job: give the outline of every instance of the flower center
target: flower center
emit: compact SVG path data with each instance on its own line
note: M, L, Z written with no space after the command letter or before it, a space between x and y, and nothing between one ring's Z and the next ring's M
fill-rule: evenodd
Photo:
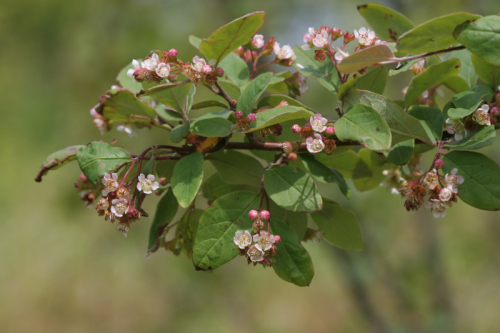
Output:
M318 119L314 119L311 124L314 130L319 131L323 126L323 125L322 121Z
M252 247L248 252L248 254L251 260L255 261L261 258L262 257L262 253L258 248L254 247Z
M115 180L111 179L110 179L106 181L105 187L108 192L112 192L117 190L118 186L118 184Z
M270 239L268 235L260 235L260 237L257 243L258 243L263 251L266 251L271 245Z
M120 214L124 214L127 208L127 205L125 203L121 202L117 204L116 203L115 208L116 212Z
M143 191L148 192L152 190L152 182L148 179L147 178L142 181L141 180L141 184Z
M322 141L317 139L314 139L312 145L313 149L316 150L322 150L323 146Z
M243 247L245 247L251 244L252 241L250 237L246 234L242 234L239 238L238 240L240 245Z

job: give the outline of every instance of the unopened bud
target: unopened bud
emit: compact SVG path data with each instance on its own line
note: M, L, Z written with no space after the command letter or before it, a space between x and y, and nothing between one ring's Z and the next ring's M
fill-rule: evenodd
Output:
M251 62L253 61L252 52L250 50L246 50L244 54L245 60L247 62Z
M253 222L252 226L254 233L258 233L260 230L264 228L264 222L262 220L258 219Z
M177 79L178 75L174 73L171 73L168 77L169 81L171 82L175 82Z
M282 127L280 124L277 124L270 126L270 128L273 134L277 136L280 136L282 133L283 128Z
M494 125L497 123L497 118L492 116L490 116L489 119L491 124Z
M342 32L340 28L332 28L331 31L332 40L334 41L341 37L342 36Z
M178 51L176 49L173 49L169 50L169 54L168 52L169 56L173 59L176 59L178 54Z
M165 185L166 183L166 178L162 177L160 179L160 183L161 185Z
M292 66L295 60L291 58L287 58L289 59L282 59L279 63L279 65L286 66L284 67L288 67Z
M435 167L438 168L442 168L444 164L443 160L439 159L437 159L435 163Z
M212 73L212 67L209 65L204 65L202 68L202 72L206 74L210 73L211 71Z
M293 152L288 155L288 159L291 161L296 161L297 159L297 153Z
M328 127L327 127L325 131L327 135L332 135L336 132L335 131L334 127L330 126Z
M287 101L283 100L274 108L284 107L289 105Z
M291 143L287 141L286 141L282 143L282 146L281 144L284 153L289 154L293 151L293 147Z
M135 207L129 207L129 209L127 213L129 219L131 220L135 220L140 218L141 214Z
M301 130L301 127L297 124L296 124L292 126L292 130L294 134L299 134Z
M247 118L249 122L254 122L258 119L257 118L255 113L252 113L248 114Z
M251 210L248 215L250 219L255 221L259 216L259 214L257 210Z
M354 34L352 34L347 31L344 34L344 43L347 44L355 39L355 38Z
M224 74L224 70L221 68L217 68L215 69L215 73L218 77L222 77Z
M237 110L236 112L235 110L235 117L236 119L240 119L243 115L243 112L241 110Z
M280 243L281 239L282 238L278 235L274 235L275 243L273 244L277 244Z
M491 115L493 116L497 116L499 114L500 110L498 107L493 107L490 111Z
M263 210L259 213L259 217L263 220L266 221L270 218L270 214L269 211L265 210Z
M240 56L242 56L244 52L244 50L243 46L241 46L239 47L233 51L235 53Z

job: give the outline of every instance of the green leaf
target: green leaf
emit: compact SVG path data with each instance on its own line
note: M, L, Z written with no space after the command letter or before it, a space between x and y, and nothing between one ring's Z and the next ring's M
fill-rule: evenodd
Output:
M423 72L413 78L409 86L405 96L405 100L407 107L414 103L419 98L422 93L449 78L459 73L461 69L460 60L456 59L451 59L429 67Z
M466 49L445 53L439 57L443 60L448 60L452 58L456 58L460 60L461 64L461 70L458 76L464 79L469 88L475 85L477 80L478 76L475 71L471 59L471 52Z
M172 223L178 209L178 204L176 198L173 193L172 188L169 188L167 192L163 196L160 200L157 205L156 211L150 228L148 244L148 249L153 249L153 247L158 246L160 241L159 239L168 223Z
M496 66L488 62L474 54L472 54L471 59L475 70L480 79L491 86L494 90L500 83L500 65Z
M344 108L348 108L353 105L361 103L371 107L377 111L386 121L390 128L393 134L393 144L398 143L395 139L396 135L403 137L400 141L404 141L408 139L408 137L415 138L430 143L434 141L432 133L423 127L419 120L409 115L400 107L383 96L371 92L359 90L351 90L344 98Z
M500 66L500 17L496 15L479 18L479 17L468 19L473 22L466 22L457 27L454 33L454 37L468 49L473 53L482 58L493 65Z
M78 150L85 146L81 145L74 145L76 146L71 146L58 151L53 153L48 156L42 164L36 177L34 181L40 182L42 181L42 177L46 175L49 170L55 170L72 161L76 159L76 154Z
M493 161L484 155L476 152L462 151L452 151L444 156L443 160L444 162L443 171L450 174L453 168L458 168L457 174L464 178L464 183L458 186L459 194L459 198L468 204L478 209L491 210L500 210L500 167Z
M234 124L226 118L232 113L230 110L224 110L221 112L215 112L207 114L195 120L191 125L191 132L200 135L207 137L225 137L231 134L229 127Z
M131 115L134 115L149 118L156 118L156 111L151 107L140 100L131 92L127 90L119 90L113 95L101 104L103 117L118 121L131 121ZM144 121L148 122L151 120L147 119Z
M276 124L291 120L301 119L305 118L309 118L315 114L312 111L306 110L300 107L292 106L286 106L282 107L270 109L256 113L257 120L252 125L246 132L252 132Z
M372 172L364 161L358 155L358 154L351 150L336 156L331 156L324 154L316 154L316 157L320 162L329 167L334 168L340 172L345 178L367 178L372 177Z
M226 194L237 191L248 191L257 193L260 186L260 183L256 186L242 185L238 185L228 184L224 182L218 173L214 173L214 174L204 181L201 187L203 195L208 201L209 206L212 202Z
M448 117L455 120L462 118L474 112L476 110L470 109L456 108L452 108L448 110Z
M224 70L224 75L235 84L240 87L247 83L250 79L250 75L247 63L236 54L232 52L232 53L228 54L226 58L220 62L219 67Z
M338 92L338 98L341 99L348 93L348 91L356 89L361 90L366 90L374 92L378 94L383 94L386 84L388 75L387 71L384 67L380 67L365 75L361 76L357 73L352 76L349 80L342 85Z
M303 239L306 233L307 228L308 224L308 213L293 212L282 208L271 201L270 204L270 209L268 209L272 214L273 220L281 221L291 228L295 233L299 242Z
M200 45L202 41L202 39L192 35L190 35L189 38L189 43L195 47L197 49L199 49Z
M444 122L443 115L440 109L435 107L419 106L412 106L409 110L408 114L423 122L430 130L435 138L438 140L441 140L443 132L443 124Z
M206 209L200 220L193 248L193 262L197 269L206 270L212 270L228 262L238 256L239 251L233 240L236 231L250 229L253 221L248 216L248 212L253 209L258 209L260 201L260 197L255 193L243 191L238 191L227 194L213 202L212 206Z
M392 146L387 155L388 160L397 165L405 165L410 159L414 152L414 139L409 139L411 140L402 141Z
M340 81L334 65L330 59L326 59L321 63L315 60L314 59L315 54L314 50L303 50L300 45L293 48L296 55L296 60L293 65L299 72L305 76L314 78L320 82L325 88L332 92L336 92L340 87Z
M188 122L183 124L179 125L172 129L170 133L170 138L172 142L177 143L181 142L189 135L190 129L190 123Z
M181 219L178 224L176 230L176 245L180 248L184 249L189 259L191 259L193 254L193 248L194 240L196 236L198 225L204 210L198 209L190 208Z
M254 35L260 28L264 21L265 12L255 12L250 14L246 15L227 24L217 30L208 38L204 38L199 46L200 51L210 60L215 58L217 61L216 65L225 57L238 47L247 43L250 42Z
M467 132L467 135L460 141L455 141L445 144L445 147L451 148L457 150L473 150L481 148L492 144L496 137L496 133L494 125L490 126L481 126L478 130L471 132Z
M229 184L245 184L257 187L260 185L262 177L264 174L264 169L260 163L253 157L234 150L225 150L213 154L209 154L207 158L212 164L215 167L223 181Z
M147 95L151 95L152 97L156 99L160 102L171 108L179 113L187 113L192 105L192 99L196 89L191 82L180 84L176 83L174 84L156 85L156 83L150 83L150 84L143 82L143 87L146 91Z
M90 182L95 185L100 178L110 171L114 170L123 164L130 161L130 156L124 149L115 147L101 141L95 141L81 148L77 151L76 156L80 168Z
M370 175L368 176L363 173L353 173L353 181L356 187L360 191L366 191L377 187L386 176L383 174L383 170L395 168L393 164L389 162L385 156L374 152L367 149L361 149L358 154L362 161L363 161L370 171Z
M218 101L214 101L208 100L209 101L205 101L198 103L194 104L191 109L199 109L211 107L220 107L227 108L227 105L223 103Z
M451 90L456 93L459 93L468 90L470 87L466 80L460 76L456 75L451 77L450 77L442 82L443 86L444 85Z
M266 191L270 198L278 205L287 210L302 212L311 212L321 210L322 204L322 200L317 188L312 179L304 170L291 166L276 165L265 171L264 186Z
M165 178L165 183L169 183L171 182L171 178L173 174L175 166L176 165L178 161L177 160L173 160L167 159L169 160L159 160L156 165L155 170L159 178Z
M181 207L187 208L194 199L200 187L203 177L203 156L200 152L195 152L182 158L174 167L174 172L171 181L173 192L177 199Z
M134 65L130 64L126 66L119 72L119 73L116 79L121 87L124 89L130 90L131 92L135 93L139 92L142 88L142 85L138 82L136 82L134 78L130 77L126 74L129 69L134 69Z
M335 124L335 128L337 136L340 140L352 140L360 142L371 150L378 151L386 151L390 149L392 137L389 126L379 113L369 106L362 104L355 104L349 108L345 114Z
M307 153L300 153L299 155L303 163L306 170L311 176L315 180L324 183L336 183L339 187L341 191L347 198L351 197L352 193L346 183L344 178L340 172L334 169L328 167L322 163L317 160L313 154Z
M389 46L384 44L380 44L364 48L344 58L337 66L338 70L343 73L351 73L376 64L387 61L394 60L395 56Z
M282 101L286 101L287 102L289 106L294 106L306 109L312 111L312 109L306 106L300 102L286 95L276 94L271 94L261 99L258 103L257 108L261 108L265 106L275 107L281 103Z
M364 248L360 225L355 215L350 211L333 202L325 201L322 211L313 213L311 215L312 219L322 232L323 238L331 244L346 250L363 250Z
M467 13L455 13L436 18L417 26L400 37L397 44L398 51L412 54L416 54L436 51L441 50L458 43L453 36L456 27L466 21L479 18L481 16Z
M275 256L276 263L272 266L276 274L282 279L299 286L308 286L311 282L314 275L314 269L312 261L308 253L298 241L296 236L292 229L286 225L286 224L275 219L270 221L272 233L281 237L281 241L277 245L277 252Z
M412 29L414 25L410 20L400 13L384 5L373 3L368 3L357 7L359 12L374 30L380 39L385 40L391 40L396 41L404 33Z
M490 86L486 85L473 86L470 90L458 94L453 97L452 100L453 105L457 108L471 110L471 113L476 110L483 101L489 103L494 95L494 92ZM448 114L451 110L451 107L448 111Z
M260 75L253 80L249 82L249 84L245 86L237 103L237 110L241 110L245 116L249 114L252 108L253 104L257 101L260 96L266 89L271 80L273 73L269 72Z

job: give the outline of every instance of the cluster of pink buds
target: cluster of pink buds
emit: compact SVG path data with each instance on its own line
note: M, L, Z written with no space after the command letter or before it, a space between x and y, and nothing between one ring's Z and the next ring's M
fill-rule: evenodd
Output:
M234 116L235 114L236 122L236 128L241 131L245 131L249 128L251 123L256 122L257 118L255 113L250 113L245 117L243 116L243 112L240 110L236 110Z
M304 137L307 147L308 151L312 153L318 153L324 150L328 154L329 154L336 149L335 139L328 139L323 135L329 136L333 135L335 131L334 127L330 126L326 126L329 121L319 113L311 117L309 122L303 127L301 127L297 124L292 126L292 130L295 134L299 134L303 139Z
M434 217L444 217L448 208L452 206L452 202L457 202L458 192L458 186L464 183L464 177L457 175L458 169L454 168L450 174L446 174L444 177L440 176L438 171L444 164L442 160L438 158L434 165L437 168L429 171L420 177L410 181L405 181L399 191L400 191L402 198L406 199L404 205L407 211L414 210L418 210L424 201L424 197L428 194L431 196L426 204L426 208L430 208ZM429 187L427 191L425 186Z
M247 256L248 263L254 263L254 265L261 264L268 267L272 266L274 262L274 255L276 254L277 248L275 244L279 243L281 239L280 236L270 234L268 226L268 231L262 230L264 227L264 223L270 219L270 213L266 210L259 211L255 210L251 210L249 213L249 217L254 221L253 226L253 235L247 230L239 230L235 232L234 242L238 247L241 255Z
M127 71L127 75L133 78L138 82L144 81L149 82L159 82L164 79L171 79L171 81L175 81L176 75L171 76L172 66L179 65L177 61L178 50L172 49L168 51L158 52L155 51L149 56L139 63L139 61L134 59L132 62L134 68ZM159 55L159 54L161 54L161 59Z

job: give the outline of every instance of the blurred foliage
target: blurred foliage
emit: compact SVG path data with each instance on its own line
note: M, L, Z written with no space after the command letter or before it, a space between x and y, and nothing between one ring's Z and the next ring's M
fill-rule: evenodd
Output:
M310 288L299 288L278 279L272 270L249 266L240 258L212 273L196 272L188 261L161 251L145 259L150 218L134 226L127 239L82 204L73 188L78 168L76 164L47 176L40 185L32 179L46 155L63 147L91 141L99 137L89 114L101 94L112 85L119 70L134 58L140 58L153 49L177 48L181 57L189 60L197 51L186 42L189 35L205 37L218 27L249 12L264 9L267 13L262 32L266 37L271 33L283 44L299 44L308 27L328 24L351 30L367 25L356 10L357 1L243 1L213 0L198 1L118 0L103 1L20 0L0 3L1 137L0 149L2 181L0 195L0 332L13 332L379 332L492 332L500 330L499 309L500 229L498 213L475 210L460 202L442 219L435 219L424 209L416 213L406 213L401 200L382 187L367 193L355 192L350 200L344 199L336 186L320 184L322 193L355 212L362 224L366 251L344 252L324 243L305 243L315 261L316 277ZM400 0L383 2L404 14L416 23L453 12L464 11L480 14L495 14L499 7L496 0L465 1ZM325 113L334 112L334 98L326 96L319 85L310 80L312 86L301 101ZM387 92L391 98L401 99L401 89L411 78L403 74L389 79ZM114 130L104 135L106 142L118 137L119 143L139 152L139 143ZM165 141L164 133L154 129L140 143L140 147ZM498 144L486 150L499 163ZM145 209L151 211L156 203L148 202Z

